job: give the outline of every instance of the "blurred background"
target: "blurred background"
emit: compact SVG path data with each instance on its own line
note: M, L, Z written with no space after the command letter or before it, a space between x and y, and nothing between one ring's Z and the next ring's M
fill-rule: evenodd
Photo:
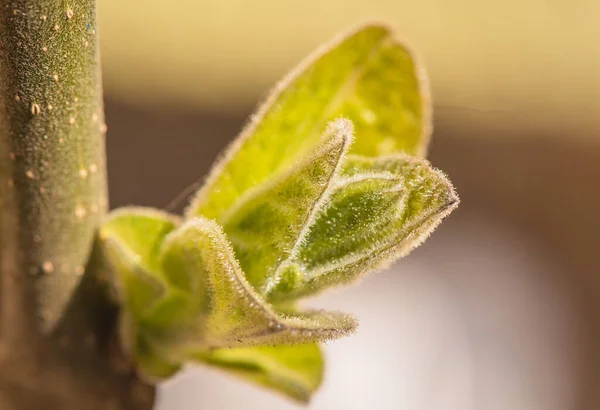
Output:
M336 291L311 303L355 313L362 322L357 335L327 345L328 368L324 385L311 404L310 409L495 410L595 410L600 408L600 274L598 254L600 225L600 52L600 2L596 0L507 0L500 2L468 0L368 0L256 0L224 0L220 2L103 0L99 7L108 132L108 162L112 207L135 204L165 207L188 186L203 177L220 151L236 134L268 89L311 50L337 33L368 19L388 21L423 57L431 82L435 108L435 130L430 152L431 163L448 173L462 198L461 206L422 247L387 271L368 278L358 286ZM294 404L209 368L194 368L162 386L157 410L228 409L296 409Z

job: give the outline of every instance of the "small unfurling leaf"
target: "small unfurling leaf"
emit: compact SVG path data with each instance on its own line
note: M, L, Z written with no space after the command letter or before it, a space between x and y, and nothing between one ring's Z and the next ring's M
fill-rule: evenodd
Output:
M159 251L165 236L179 225L179 219L169 214L148 208L128 207L111 213L100 229L98 237L101 252L112 275L112 281L121 304L120 325L121 341L128 351L133 357L141 374L151 379L162 379L170 376L180 369L180 364L170 362L158 354L143 328L146 316L172 292L162 273L158 259Z
M159 251L165 236L175 228L179 222L178 218L163 212L149 208L133 207L127 207L111 213L100 229L99 236L102 251L114 277L113 282L121 300L123 300L134 315L140 316L162 297L166 291L167 285L163 279L158 260Z
M458 198L450 182L442 173L431 168L426 160L399 155L376 158L353 156L348 157L342 177L337 181L328 203L317 216L305 240L294 250L290 259L282 264L281 274L276 277L276 281L285 281L287 271L300 272L292 276L294 283L275 286L267 296L268 300L283 300L315 293L333 285L350 282L362 274L384 266L401 257L420 244L458 204Z

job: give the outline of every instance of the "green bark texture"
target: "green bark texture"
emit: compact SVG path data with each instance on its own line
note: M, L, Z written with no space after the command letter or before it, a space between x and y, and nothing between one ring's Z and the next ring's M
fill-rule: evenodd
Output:
M95 0L0 0L0 358L0 409L151 409L153 390L138 379L128 360L122 356L114 335L116 308L110 304L100 278L102 271L87 263L93 248L95 232L107 209L107 186L105 166L104 137L106 130L103 112Z
M0 48L2 55L0 62L0 133L2 137L2 226L3 262L6 273L22 277L12 285L18 287L13 294L26 295L21 305L5 306L15 320L18 310L29 317L32 312L37 313L35 327L46 331L57 322L73 290L81 278L92 244L94 231L106 209L106 183L104 157L104 123L98 59L94 5L92 1L5 1L0 12Z

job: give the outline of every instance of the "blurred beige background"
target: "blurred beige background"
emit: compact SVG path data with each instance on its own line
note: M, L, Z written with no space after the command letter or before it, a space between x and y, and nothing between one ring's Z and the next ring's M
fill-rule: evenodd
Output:
M134 0L104 0L100 6L105 80L108 92L120 98L137 104L202 108L214 112L230 111L250 106L285 72L324 40L365 20L382 20L396 27L401 37L409 39L426 61L438 106L463 107L479 110L520 112L519 118L543 127L578 126L600 128L597 112L600 92L600 50L596 43L600 35L600 2L593 0L508 0L500 2L465 0L424 0L418 1L396 0L294 0L283 2L272 0L253 1L231 0L216 2L146 0L142 3Z
M594 0L462 1L305 0L289 2L225 0L220 2L103 0L99 5L107 108L110 190L113 207L131 203L164 207L190 184L203 177L216 155L234 136L266 90L318 44L366 19L386 20L423 55L431 81L435 105L435 130L431 152L432 163L449 174L461 195L462 205L422 247L387 271L369 278L356 287L341 290L311 303L356 313L362 321L358 335L327 345L330 362L324 387L310 406L314 409L491 410L596 410L600 405L600 270L597 258L600 190L600 90L600 2ZM219 409L280 409L297 408L285 400L208 369L191 370L163 386L158 410Z

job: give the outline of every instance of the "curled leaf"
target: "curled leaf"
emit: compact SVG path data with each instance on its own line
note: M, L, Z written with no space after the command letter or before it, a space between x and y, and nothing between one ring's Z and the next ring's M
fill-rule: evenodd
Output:
M201 218L195 218L188 221L166 238L161 255L163 269L172 283L178 282L181 292L190 292L191 309L193 321L164 336L164 347L175 357L182 358L193 352L215 348L227 348L262 345L307 343L338 338L353 330L356 324L353 318L345 314L333 312L278 312L261 298L245 278L224 233L215 222Z
M111 213L101 227L98 236L101 249L114 277L112 281L120 298L136 316L141 316L154 303L162 297L166 291L167 285L162 278L161 270L158 259L159 251L165 236L175 228L179 222L178 218L164 212L149 208L135 207L126 207Z
M458 197L450 182L442 173L431 168L426 160L400 155L378 158L349 156L343 174L334 188L328 203L319 214L305 239L292 254L291 258L283 264L278 279L281 283L274 287L266 297L270 300L284 300L315 293L330 286L349 282L367 272L382 267L403 256L420 244L458 204ZM292 271L292 284L285 278Z
M144 329L144 322L146 315L165 299L171 291L169 284L164 280L158 259L159 251L165 236L179 225L179 219L169 214L150 208L128 207L112 212L100 228L98 238L100 250L106 263L112 274L112 282L116 289L121 306L120 323L121 342L133 357L141 374L150 379L162 379L170 376L180 369L180 364L170 362L156 352Z

